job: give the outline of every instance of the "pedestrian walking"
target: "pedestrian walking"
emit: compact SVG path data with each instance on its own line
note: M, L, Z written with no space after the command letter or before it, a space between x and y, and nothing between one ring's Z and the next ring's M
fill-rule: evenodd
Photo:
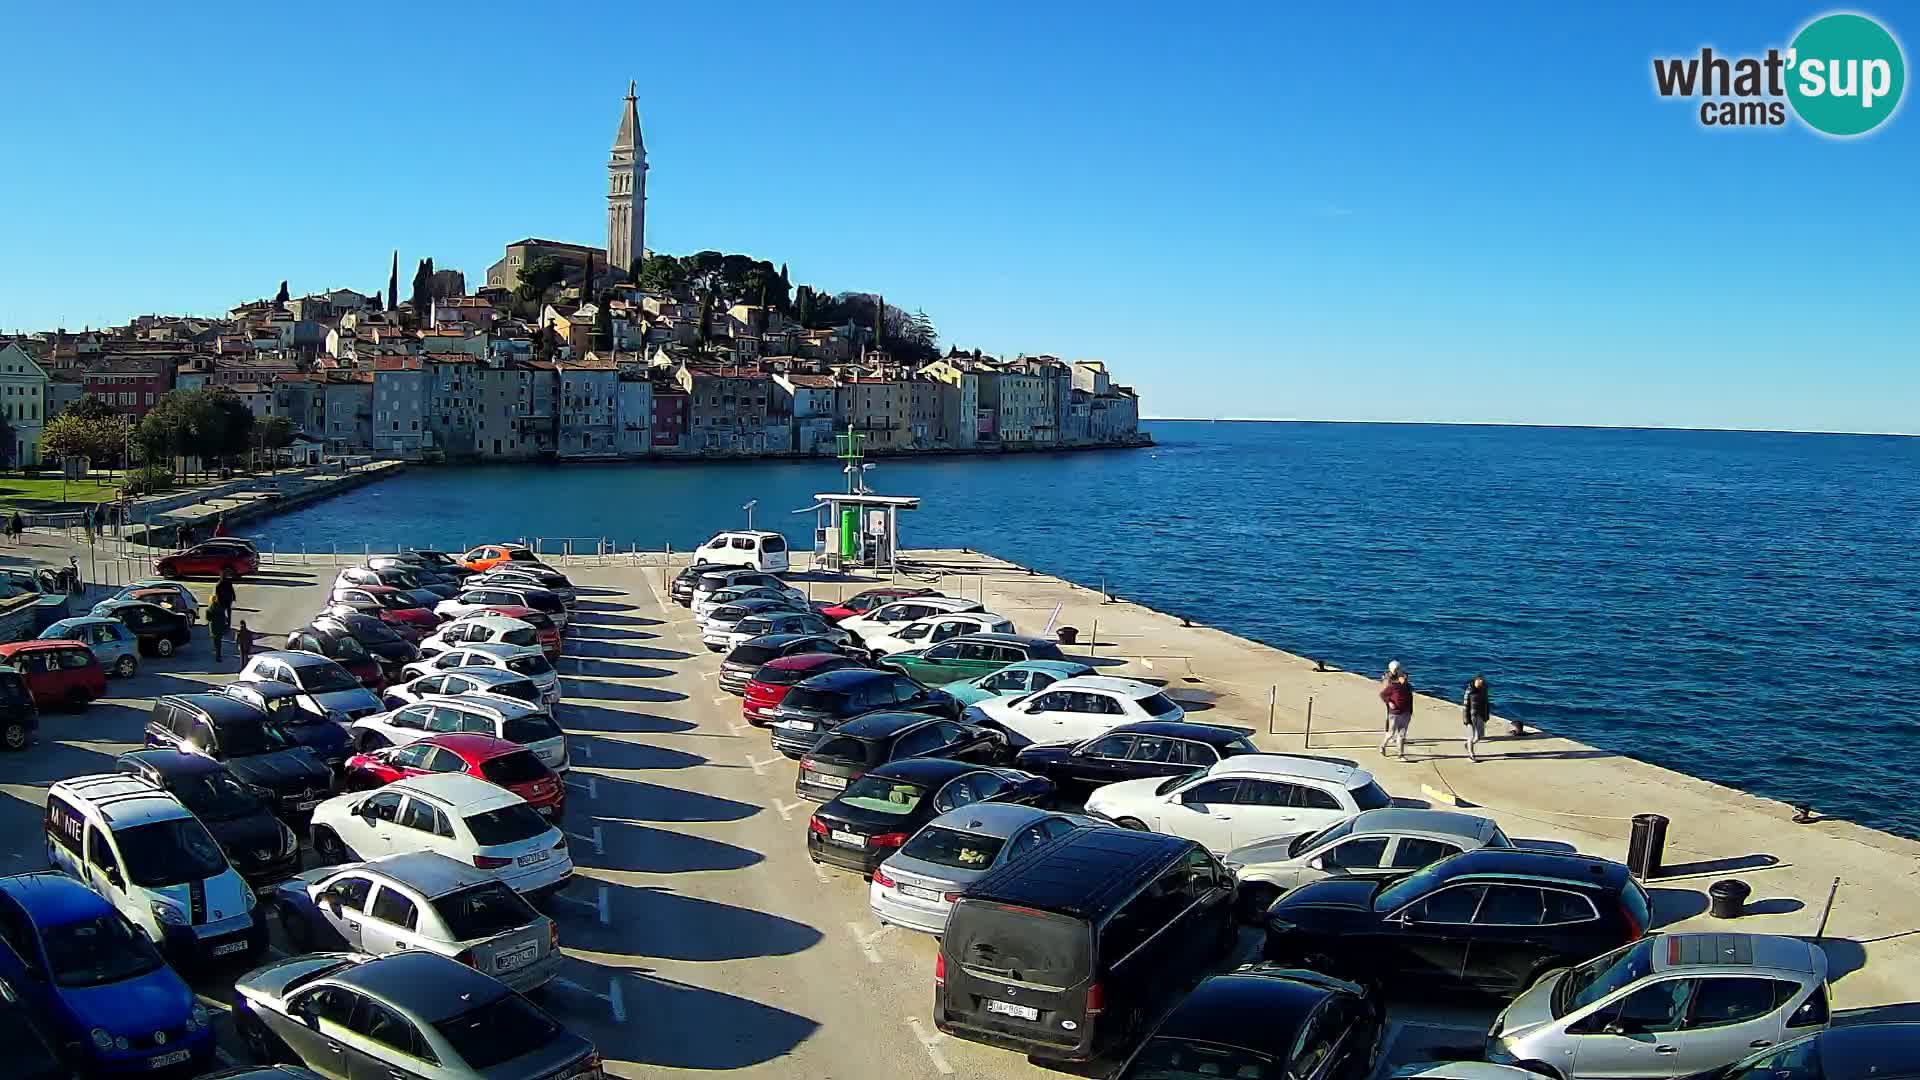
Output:
M242 620L239 624L235 636L240 662L243 668L250 660L257 635L249 627L246 621Z
M223 511L217 518L211 534L212 537L224 537L228 535L225 523L225 516Z
M1464 689L1462 701L1463 722L1467 728L1466 747L1470 759L1478 762L1477 743L1485 737L1485 727L1491 715L1490 690L1484 675L1476 674Z
M1396 659L1390 662L1387 674L1378 693L1386 709L1386 733L1379 752L1385 756L1389 746L1397 742L1399 758L1405 760L1413 708L1413 692L1409 677Z
M223 658L223 643L230 627L231 608L217 601L208 609L207 620L214 660L219 663Z
M223 606L231 610L236 600L236 589L234 583L235 576L233 570L229 567L222 570L220 578L214 590L214 602L216 606Z
M24 520L16 510L8 519L6 531L10 542L17 543L24 530Z

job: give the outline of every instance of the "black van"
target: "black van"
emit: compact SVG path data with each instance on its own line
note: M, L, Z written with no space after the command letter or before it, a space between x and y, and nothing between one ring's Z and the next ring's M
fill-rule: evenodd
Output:
M1167 835L1119 829L1085 829L1071 833L986 875L968 888L953 908L936 962L933 1020L941 1032L1054 1060L1087 1061L1116 1053L1149 1030L1160 1015L1230 951L1235 941L1232 875L1199 843Z

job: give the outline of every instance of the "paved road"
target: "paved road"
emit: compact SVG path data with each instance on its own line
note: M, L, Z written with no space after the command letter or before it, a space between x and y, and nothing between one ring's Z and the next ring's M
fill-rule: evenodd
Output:
M657 570L591 567L569 571L583 589L574 633L561 664L567 696L558 717L571 736L575 765L567 822L581 874L554 908L569 961L562 982L547 995L554 1012L598 1042L614 1076L650 1076L672 1071L730 1071L787 1077L1010 1077L1054 1075L1009 1053L939 1037L928 1023L934 945L930 938L874 924L859 879L810 865L801 839L810 807L792 795L793 765L768 749L765 733L739 723L738 703L713 685L719 660L700 645L684 609L659 603ZM0 865L20 870L45 865L38 834L45 786L57 778L110 768L113 756L135 744L152 696L221 681L239 667L231 655L216 671L203 638L172 661L156 661L83 714L51 714L44 719L41 743L27 753L0 758ZM241 585L238 615L260 630L286 632L317 607L330 570L280 565ZM1391 1061L1433 1057L1435 1048L1474 1045L1485 1030L1486 1011L1396 1011ZM226 993L218 976L200 980L214 1001Z

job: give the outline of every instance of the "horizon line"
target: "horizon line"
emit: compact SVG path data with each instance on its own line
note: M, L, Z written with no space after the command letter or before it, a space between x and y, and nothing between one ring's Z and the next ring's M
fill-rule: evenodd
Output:
M1920 438L1920 432L1876 431L1685 425L1665 425L1496 421L1394 420L1362 420L1254 417L1204 417L1142 416L1141 423L1157 422L1309 424L1474 427L1624 431L1657 431L1821 435L1905 438Z

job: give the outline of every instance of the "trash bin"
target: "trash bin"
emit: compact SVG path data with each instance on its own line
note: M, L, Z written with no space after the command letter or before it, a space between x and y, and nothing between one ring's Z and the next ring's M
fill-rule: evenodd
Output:
M1727 919L1739 917L1743 912L1744 904L1751 891L1747 884L1739 880L1727 879L1713 883L1709 888L1710 912L1713 917Z
M1059 643L1063 645L1073 645L1077 643L1078 630L1068 625L1058 628L1057 635Z
M1641 814L1633 816L1627 863L1633 875L1644 880L1656 877L1661 873L1663 853L1669 819L1658 814Z

